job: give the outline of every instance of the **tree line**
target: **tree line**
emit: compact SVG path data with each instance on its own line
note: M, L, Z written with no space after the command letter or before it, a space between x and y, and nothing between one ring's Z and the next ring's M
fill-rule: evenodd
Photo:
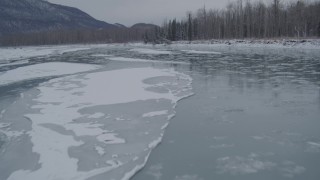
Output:
M160 29L156 29L153 34L156 34L158 38L164 38L172 41L185 40L227 39L236 38L240 39L245 38L269 38L292 37L298 38L315 37L320 37L320 2L318 1L306 2L302 0L290 1L272 0L268 3L264 3L263 1L237 0L228 4L227 7L221 10L217 9L206 9L206 7L200 8L196 13L188 12L186 18L180 21L173 19L164 22Z
M105 29L62 29L47 31L29 33L9 34L0 36L0 46L11 46L34 45L42 45L65 44L90 43L121 43L138 41L142 41L146 33L147 34L153 34L153 28L107 28Z

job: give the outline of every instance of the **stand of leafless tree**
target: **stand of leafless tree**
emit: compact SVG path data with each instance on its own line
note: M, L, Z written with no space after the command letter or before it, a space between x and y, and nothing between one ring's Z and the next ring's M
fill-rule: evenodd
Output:
M229 39L234 38L238 39L247 38L269 38L292 37L298 38L315 37L320 37L320 1L307 2L303 0L282 1L280 0L270 0L270 3L265 3L262 1L238 0L228 4L226 8L222 10L201 8L195 13L188 12L186 18L178 22L176 19L165 21L160 31L161 36L172 41L179 40L187 40L218 39Z

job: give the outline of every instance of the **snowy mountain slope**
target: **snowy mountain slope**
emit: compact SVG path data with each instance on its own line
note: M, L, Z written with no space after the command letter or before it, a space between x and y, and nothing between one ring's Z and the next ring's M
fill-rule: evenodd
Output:
M116 28L117 26L101 21L95 19L89 15L80 10L76 8L59 5L50 3L46 1L40 0L0 0L0 34L19 33L23 33L43 31L62 29L89 28Z

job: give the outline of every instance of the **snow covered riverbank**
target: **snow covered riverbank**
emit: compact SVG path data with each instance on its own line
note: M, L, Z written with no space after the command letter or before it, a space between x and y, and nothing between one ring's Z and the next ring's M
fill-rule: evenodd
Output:
M253 48L286 48L307 49L320 49L320 39L233 39L231 40L199 40L188 42L190 41L177 41L168 46L180 47L232 47ZM149 45L141 44L139 43L135 43L135 45L146 46L151 46ZM167 45L162 44L160 45L156 45L159 46L167 46Z
M200 41L195 41L190 44L205 44L216 45L223 46L221 45L231 46L252 47L260 47L281 48L293 48L314 49L320 49L320 39L249 39L243 40L237 39L239 40L220 40ZM183 44L183 42L179 42L178 44Z

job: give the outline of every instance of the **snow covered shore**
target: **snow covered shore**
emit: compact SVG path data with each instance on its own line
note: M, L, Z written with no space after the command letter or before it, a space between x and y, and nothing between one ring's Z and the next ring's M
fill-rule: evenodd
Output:
M188 42L190 41L182 41L174 42L173 45L181 45L186 44L202 46L220 46L239 47L251 47L272 48L289 48L310 49L320 49L320 39L247 39L243 40L237 39L233 39L235 40L203 40Z
M320 49L320 39L234 39L232 40L199 40L188 42L190 41L179 41L173 42L168 46L177 47L216 47L228 47L251 48L276 48L299 49ZM56 54L63 54L63 53L90 49L100 47L111 46L115 45L118 46L127 45L135 47L150 47L150 44L136 43L128 43L126 44L95 44L87 45L83 44L75 45L68 45L46 46L30 46L15 48L10 47L6 48L0 48L0 61L4 61L21 59L34 57L41 56L46 56ZM167 46L169 45L163 44L155 46ZM148 50L148 54L156 52ZM161 52L165 54L169 54L171 53L165 52ZM136 51L136 48L131 51Z
M275 48L298 49L311 49L309 50L316 49L320 49L320 39L234 39L230 40L197 40L189 42L190 41L176 41L169 45L167 44L160 44L155 46L160 46L183 47L195 47L199 48L204 47L202 48L221 47L228 47L251 48ZM146 47L150 46L150 44L134 43L128 43L133 46Z

